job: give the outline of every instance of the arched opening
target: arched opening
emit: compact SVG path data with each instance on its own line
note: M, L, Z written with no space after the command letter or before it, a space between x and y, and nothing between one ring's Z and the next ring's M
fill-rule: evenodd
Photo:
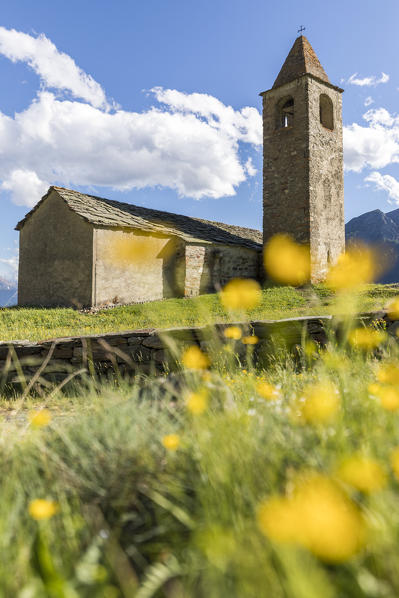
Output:
M277 105L277 123L276 121L277 128L285 128L292 127L294 122L294 100L291 96L287 98L283 98Z
M334 128L334 122L333 103L329 96L325 94L320 94L320 123L326 128L333 130Z

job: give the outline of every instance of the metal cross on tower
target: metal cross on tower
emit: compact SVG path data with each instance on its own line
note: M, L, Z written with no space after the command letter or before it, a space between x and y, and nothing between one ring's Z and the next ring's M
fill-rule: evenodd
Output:
M298 33L302 34L302 32L306 30L306 27L305 27L301 25L299 29L298 28Z

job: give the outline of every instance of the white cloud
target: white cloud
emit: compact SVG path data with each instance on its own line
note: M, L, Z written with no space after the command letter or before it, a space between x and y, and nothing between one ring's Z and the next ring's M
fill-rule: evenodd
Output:
M250 157L249 157L246 162L245 165L245 169L247 173L249 176L253 176L256 175L257 171L257 170L253 164L252 158Z
M43 34L35 37L25 33L0 27L0 53L14 62L20 61L26 63L40 76L42 83L45 87L69 91L74 97L82 99L99 108L109 108L104 91L99 83L77 66L73 59L68 55L57 50L56 46Z
M390 76L382 71L380 79L376 76L370 76L362 78L359 78L357 73L352 74L347 81L348 84L359 86L370 86L374 87L380 84L384 84L388 82L390 78Z
M166 108L159 106L142 113L122 111L107 113L85 103L57 99L52 93L43 91L27 109L12 118L0 113L0 175L3 190L14 192L13 200L30 206L35 201L33 191L45 187L47 181L67 185L86 185L115 188L125 190L150 186L162 186L176 189L181 196L189 196L198 199L205 196L216 198L235 194L235 188L251 174L240 160L239 142L247 142L259 147L262 137L261 117L253 107L236 111L205 95L204 102L212 99L219 104L219 119L210 114L198 114L198 103L202 94L187 94L165 90L165 97L158 91L158 97L169 99ZM23 199L25 183L29 180L32 184L25 187L27 198ZM190 112L191 95L193 96L193 107Z
M262 144L262 129L259 112L256 108L250 107L246 107L239 111L234 110L231 106L226 106L218 99L210 95L198 93L186 94L176 90L164 89L157 87L151 90L158 101L166 105L174 112L180 112L184 114L188 114L192 113L200 117L203 117L210 126L223 131L230 136L242 141L258 145Z
M387 192L390 198L392 198L399 206L399 181L393 177L389 175L383 175L380 173L375 171L369 174L365 179L366 183L367 182L373 183L377 189Z
M18 205L27 205L31 208L46 191L49 186L48 182L40 180L35 172L30 170L16 169L11 171L1 184L1 190L12 192L11 193L14 203Z
M356 123L344 128L345 169L358 172L369 166L374 169L379 169L391 164L399 162L399 117L391 114L384 108L368 110L363 116L368 126L362 126Z
M374 102L373 98L370 96L368 96L364 101L364 106L368 107L369 106L373 104Z
M25 110L10 117L0 111L0 190L8 192L15 203L33 206L48 185L108 187L122 190L159 186L175 189L180 196L215 198L234 195L238 185L257 172L250 161L244 162L241 156L241 146L244 142L256 150L262 144L262 120L257 108L247 107L237 110L206 94L194 93L190 94L157 87L150 92L154 98L154 106L142 113L119 110L109 111L103 90L92 78L81 71L70 57L59 52L45 36L34 37L0 27L0 52L12 60L24 60L40 74L44 85L66 90L85 101L76 101L57 95L49 90L41 89L30 105Z

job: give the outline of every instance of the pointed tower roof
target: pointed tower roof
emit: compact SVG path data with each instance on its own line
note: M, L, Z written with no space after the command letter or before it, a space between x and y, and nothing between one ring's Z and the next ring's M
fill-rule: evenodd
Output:
M273 89L292 81L305 74L310 74L325 82L330 84L329 79L312 47L306 37L301 35L295 41L273 85Z

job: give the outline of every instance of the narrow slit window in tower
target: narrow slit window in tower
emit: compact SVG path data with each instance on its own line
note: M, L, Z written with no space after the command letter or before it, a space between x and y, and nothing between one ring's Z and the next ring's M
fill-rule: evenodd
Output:
M326 128L333 130L334 128L334 122L333 105L332 101L329 96L325 94L320 94L320 123Z

